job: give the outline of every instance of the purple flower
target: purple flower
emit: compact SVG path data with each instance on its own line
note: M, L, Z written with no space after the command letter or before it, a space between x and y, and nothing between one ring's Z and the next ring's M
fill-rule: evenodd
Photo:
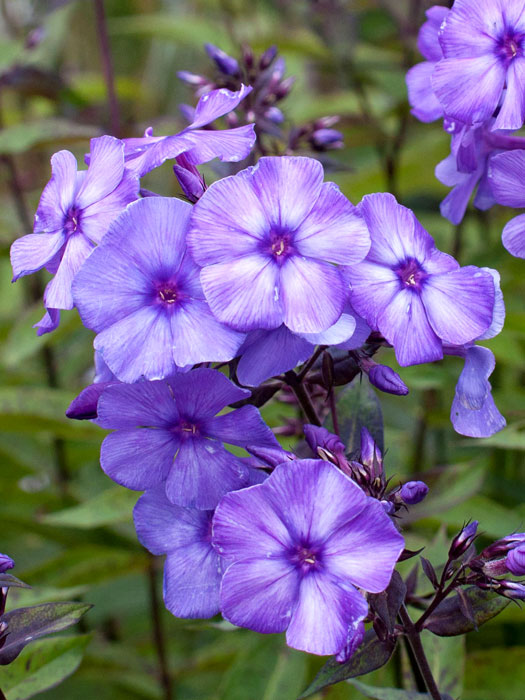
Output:
M112 221L127 205L138 197L138 179L124 168L123 144L112 136L91 139L91 162L87 171L77 171L77 162L73 154L65 150L55 153L51 159L52 177L44 189L34 219L34 232L15 241L11 248L11 260L14 273L13 282L22 276L36 272L44 267L55 275L46 288L44 295L46 314L39 325L39 334L54 330L59 322L59 309L71 309L74 305L71 289L72 282L84 261L106 233Z
M448 8L441 6L433 6L426 11L427 20L420 29L418 37L418 48L420 52L427 60L412 67L406 75L408 94L412 114L422 122L431 122L443 116L443 109L432 88L431 77L437 62L444 58L438 37L440 26L449 12Z
M509 571L516 576L521 576L525 575L525 544L519 544L508 552L506 558L506 564Z
M165 481L165 489L168 499L177 505L202 509L214 508L221 496L233 489L240 488L250 483L250 471L241 459L226 450L222 443L241 446L254 445L277 447L278 443L255 407L249 405L222 415L215 415L227 406L250 395L249 391L236 387L220 371L202 368L183 374L177 374L167 381L140 382L132 385L122 384L112 386L105 390L98 402L98 423L101 427L116 430L104 439L101 450L101 465L106 474L119 484L135 490L147 490Z
M133 382L140 378L157 379L169 376L181 367L207 361L228 361L234 357L243 339L242 335L221 325L212 314L204 298L199 279L199 270L186 251L185 238L192 206L172 198L151 197L135 202L115 221L103 242L89 258L74 282L75 301L84 325L98 333L94 343L112 372L122 381Z
M0 553L0 574L5 572L11 569L16 565L13 559L7 555Z
M166 607L175 616L185 618L209 618L219 612L219 592L221 576L221 566L219 557L211 544L211 530L213 511L181 507L173 504L167 499L164 487L160 485L141 496L134 509L133 515L138 538L142 545L155 555L166 554L163 584L163 594Z
M369 249L369 236L365 224L352 205L333 183L323 183L323 168L317 160L301 157L264 157L255 166L212 184L194 207L188 244L196 262L202 267L201 282L210 307L219 320L239 330L275 329L283 324L295 333L319 333L333 326L342 314L347 299L343 275L336 265L353 264L363 259Z
M515 151L497 154L491 159L488 176L496 202L507 206L517 208L525 208L525 182L524 178L525 158L525 150L513 150ZM509 221L504 228L502 238L504 247L513 255L520 258L525 258L525 214L520 214Z
M432 238L424 229L410 210L398 204L391 194L372 194L364 197L359 209L369 227L372 243L370 251L365 261L348 269L352 305L371 327L379 331L394 347L398 364L405 366L438 360L443 357L443 343L461 345L479 337L492 323L495 295L494 284L491 274L472 266L461 268L452 257L437 250Z
M141 176L156 168L169 159L173 159L184 153L187 159L194 165L207 162L215 158L225 161L237 162L245 158L251 150L256 139L253 124L239 127L234 129L216 130L202 128L231 111L251 92L252 88L242 85L238 92L233 92L224 88L213 90L201 96L195 110L193 122L177 135L154 137L151 129L146 130L144 138L124 138L126 166Z
M522 0L487 0L481 3L477 0L456 0L453 7L447 15L441 28L439 37L444 57L436 66L432 76L433 89L448 116L469 124L483 122L490 118L501 104L493 129L520 129L525 117L525 17Z
M408 505L414 505L424 500L429 490L428 486L423 481L409 481L402 485L400 492L401 499Z
M347 304L342 314L335 324L321 333L309 334L305 333L297 334L288 329L284 324L273 330L257 330L249 333L239 351L240 359L237 368L237 377L240 383L247 386L257 386L267 379L285 372L308 360L317 345L335 346L348 350L360 347L369 336L370 330L366 323Z
M278 466L264 483L223 497L216 511L213 523L213 543L227 566L221 586L220 604L223 616L234 624L265 633L286 632L288 646L316 654L336 654L349 644L349 630L358 633L358 623L367 615L368 605L357 587L373 593L383 591L388 585L397 559L403 548L403 539L379 503L367 497L361 489L334 466L321 460L297 460Z

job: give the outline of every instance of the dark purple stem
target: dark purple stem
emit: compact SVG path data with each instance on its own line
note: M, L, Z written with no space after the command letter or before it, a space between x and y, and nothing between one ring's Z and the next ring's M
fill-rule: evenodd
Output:
M337 408L335 394L333 387L330 388L329 395L329 399L333 428L334 433L340 438L340 432L337 413Z
M399 616L403 624L405 634L417 663L420 673L423 678L428 691L433 700L442 700L441 696L424 651L419 631L414 624L409 615L405 605L402 605L399 611Z
M306 417L310 423L318 426L322 425L318 415L305 386L299 381L298 377L293 370L292 370L285 373L285 378L288 385L289 385L297 399Z
M110 120L110 129L113 136L120 137L120 121L119 106L115 88L114 72L110 45L108 36L104 4L104 0L94 0L96 18L97 32L100 44L101 57L104 76L106 87Z
M168 667L164 629L162 621L162 608L158 594L157 587L157 574L155 557L148 555L148 576L150 601L153 629L153 638L158 660L160 682L162 686L164 700L172 700L173 696L171 675Z

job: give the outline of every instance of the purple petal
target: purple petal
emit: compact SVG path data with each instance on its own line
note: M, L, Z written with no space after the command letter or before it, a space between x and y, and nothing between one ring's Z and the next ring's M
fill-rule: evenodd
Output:
M394 347L397 361L402 366L424 363L442 359L443 355L441 341L432 328L427 317L426 309L419 295L407 289L398 292L378 317L378 327L385 337Z
M126 170L120 184L116 187L114 191L102 199L95 202L86 208L82 213L81 222L80 226L83 234L92 241L99 243L107 232L111 224L118 214L130 203L134 201L138 198L139 186L139 182L135 175Z
M75 277L85 261L92 251L94 247L92 243L80 233L70 236L65 247L63 256L55 276L47 286L44 295L44 303L47 308L62 309L69 309L73 308L74 304L72 293L72 284Z
M205 163L215 158L228 162L239 162L248 156L256 141L255 126L251 124L231 129L215 130L201 130L185 131L184 136L184 152L190 163L195 164Z
M229 492L246 486L248 479L248 470L241 460L230 453L219 442L201 437L189 437L182 441L178 452L166 480L166 493L170 501L178 505L207 510L215 508L222 496Z
M178 374L169 381L171 394L179 405L184 407L184 415L192 419L211 418L226 406L241 400L249 396L250 392L235 385L223 374L219 371L205 368L198 368L186 374Z
M411 111L416 118L423 122L431 122L443 117L443 109L433 90L431 79L436 63L432 62L422 62L410 68L406 75L406 80L409 102L412 108Z
M525 184L524 180L525 164L525 150L513 150L506 152L497 154L492 157L489 163L489 178L491 185L492 191L497 202L510 207L521 208L525 207Z
M462 173L457 170L456 159L452 154L439 163L435 170L435 175L439 181L448 186L452 186L453 189L442 202L440 206L441 215L456 225L462 221L470 199L478 181L480 176L478 170L470 174Z
M271 258L253 254L226 262L210 265L201 271L201 281L206 298L214 315L222 322L238 330L245 331L262 328L269 329L279 327L283 320L282 303L280 297L279 267Z
M392 521L386 514L383 507L379 501L368 498L365 508L355 517L332 534L326 542L323 554L327 569L331 575L373 593L378 593L384 590L389 584L395 564L404 547L404 539L395 527Z
M214 417L203 425L203 431L209 436L228 444L246 447L247 445L277 447L279 443L270 429L263 420L258 409L253 406L247 405L229 413Z
M11 247L10 253L11 263L13 270L13 282L22 276L31 274L41 269L60 251L66 241L66 237L62 231L54 233L43 233L29 234L14 241Z
M350 313L343 312L337 322L325 331L315 334L303 334L304 338L314 345L336 345L344 343L350 340L354 335L356 328L356 317ZM367 338L369 333L369 328L366 336ZM359 347L360 343L355 347Z
M104 440L101 447L100 461L103 471L115 482L130 489L137 490L145 490L153 487L166 479L178 449L180 441L174 433L168 430L139 428L134 430L120 430L107 436Z
M293 648L319 655L330 655L338 653L347 641L348 629L350 625L365 618L368 612L368 605L363 596L353 587L340 585L325 574L315 572L303 578L300 584L299 599L286 634L287 644Z
M124 145L117 139L108 135L92 139L90 145L90 163L86 174L75 198L75 203L79 208L84 209L107 196L120 184L124 171Z
M506 78L506 91L501 108L491 128L493 130L504 129L511 130L520 129L523 125L525 118L525 57L521 56L513 59L508 67Z
M132 429L147 426L169 429L179 418L179 413L168 383L161 381L152 381L129 385L120 383L114 384L105 390L98 403L98 417L97 424L106 429Z
M500 2L486 2L481 5L475 0L461 0L454 4L454 9L447 14L440 33L440 42L445 56L451 56L460 58L477 57L482 57L487 54L496 52L496 39L505 29L505 16ZM513 4L512 0L506 4L509 8Z
M485 121L491 117L498 104L505 81L505 70L499 57L491 51L485 55L479 55L473 58L445 58L437 64L432 76L432 83L433 89L444 108L445 113L450 117L469 124ZM479 35L472 32L470 26L465 26L465 34L471 33L477 40Z
M371 329L364 319L356 313L349 303L346 305L342 318L347 315L351 315L354 319L355 323L355 329L351 337L347 341L337 344L337 347L341 349L352 350L361 347L366 341L371 333Z
M164 570L163 593L165 605L170 612L177 617L194 619L209 618L219 613L219 594L222 575L220 569L218 557L208 544L194 544L177 550L167 556Z
M477 340L489 339L494 337L500 333L503 327L506 313L503 295L500 284L500 275L498 271L493 269L483 267L482 270L491 274L494 284L495 298L492 321L490 326Z
M203 95L200 99L195 109L193 122L189 125L188 129L197 129L205 126L216 119L228 113L237 107L240 102L251 92L253 88L242 84L240 90L236 92L231 91L224 88L214 90Z
M322 185L319 197L312 210L296 232L294 238L294 244L301 255L328 262L350 265L357 263L364 259L370 248L370 235L364 221L355 208L334 183L328 182Z
M521 214L509 221L504 227L502 235L502 242L505 247L513 256L525 259L525 214Z
M66 411L66 416L71 419L82 420L97 418L97 405L101 395L108 386L112 386L114 382L109 382L95 383L88 386L73 400Z
M188 145L184 137L184 131L183 133L169 136L155 137L148 135L142 138L129 138L123 140L125 151L125 165L128 170L132 172L135 176L142 177L169 159L174 159L185 151Z
M44 189L34 219L34 228L36 232L54 232L62 229L64 224L64 218L74 201L74 197L77 185L77 162L73 154L65 149L54 154L51 159L52 177Z
M277 329L268 331L255 331L248 336L247 341L240 352L241 356L237 368L237 378L241 384L249 386L257 386L270 377L283 373L295 367L309 358L314 348L310 342L291 332L284 324Z
M377 329L378 317L391 302L399 290L399 279L395 272L389 267L366 261L346 270L346 276L350 283L352 305L361 316L365 318L367 322L373 329Z
M285 263L281 270L281 296L284 309L284 321L287 327L298 333L316 333L326 330L336 322L342 313L346 299L346 294L341 274L335 267L326 263L320 263L310 258L304 258L297 256L291 256ZM318 302L322 298L322 305Z
M44 315L40 321L32 326L37 329L37 337L53 331L59 326L60 320L60 311L57 309L53 309L49 308Z
M421 295L431 327L441 339L453 345L461 345L477 338L488 329L492 321L495 296L494 283L491 275L473 266L469 266L441 275L434 275L428 278L422 290Z
M441 6L434 6L425 11L427 20L421 27L419 32L417 44L420 52L428 61L439 61L443 56L441 46L439 42L439 30L449 11L448 8Z
M274 633L283 632L288 626L297 594L299 578L294 568L283 559L271 559L263 558L245 560L233 563L225 572L221 586L220 605L223 616L233 624L251 629L263 633Z

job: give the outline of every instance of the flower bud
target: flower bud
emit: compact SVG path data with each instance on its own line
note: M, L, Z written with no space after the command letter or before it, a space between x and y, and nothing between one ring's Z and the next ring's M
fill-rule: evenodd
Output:
M368 370L369 379L371 384L383 392L401 396L410 393L408 388L397 373L389 367L374 363L372 365ZM362 368L367 371L366 367Z
M423 481L408 481L401 487L400 494L401 498L406 505L414 505L424 500L429 490L428 486Z
M287 96L290 92L295 81L295 76L291 76L279 82L281 83L276 87L274 92L276 99L280 100Z
M228 55L224 51L212 44L206 42L205 49L207 54L215 63L217 67L223 74L231 76L237 76L240 72L238 63L236 59Z
M343 134L340 132L334 129L321 128L314 131L310 138L310 142L315 149L321 150L341 148L343 147Z
M505 597L516 600L525 600L525 585L521 583L513 581L508 580L498 581L499 586L498 587L497 592Z
M3 573L10 569L11 569L15 566L15 562L8 555L2 554L0 552L0 573Z
M318 455L318 448L321 448L335 455L344 453L345 449L344 444L337 435L331 433L325 428L307 424L304 427L304 432L307 443L314 454Z
M277 54L277 47L274 45L268 48L262 55L259 62L259 66L260 70L264 70L269 67L275 58Z
M505 558L501 558L492 561L484 562L481 568L482 572L489 578L494 577L505 575L508 571L507 563ZM472 566L472 562L468 563L471 567L477 569L479 565L479 560L475 561L476 566Z
M525 543L525 533L513 533L495 542L484 549L480 556L485 559L490 559L505 553L519 544Z
M509 571L516 576L521 576L525 575L525 544L519 544L509 551L506 557L506 564Z
M372 479L382 476L383 468L382 454L381 452L367 428L363 427L361 431L360 458L361 463L369 469Z
M281 124L284 120L284 116L281 110L275 106L271 106L266 109L264 113L264 117L269 121L275 124Z
M195 86L201 87L208 84L209 82L208 78L192 73L188 71L178 71L177 74L178 78L190 85Z
M462 556L467 550L475 539L478 525L478 521L473 521L467 524L453 540L449 552L449 558L456 559Z
M204 182L200 174L196 174L184 167L177 164L173 166L174 173L180 185L182 190L190 202L194 203L201 197L205 190Z

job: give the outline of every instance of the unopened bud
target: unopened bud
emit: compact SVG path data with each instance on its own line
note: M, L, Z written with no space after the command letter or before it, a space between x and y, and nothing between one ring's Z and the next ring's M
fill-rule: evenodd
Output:
M449 552L449 558L456 559L462 556L470 546L476 537L478 521L472 521L471 523L467 524L453 540Z
M264 117L269 121L275 124L281 124L284 120L284 116L281 110L275 106L271 106L266 109L264 113Z
M505 558L497 559L492 561L484 562L481 569L484 574L489 578L494 577L505 575L508 571L507 563ZM477 567L471 567L472 568L479 568Z
M184 193L189 201L193 203L197 201L201 197L205 190L204 182L200 174L196 174L184 167L177 164L173 166L174 173Z
M274 92L276 99L280 100L287 96L290 92L295 82L295 76L291 76L279 82L281 83L276 87Z
M495 542L484 549L480 556L485 559L489 559L506 553L520 544L525 543L525 533L513 533Z
M210 43L205 43L205 49L208 55L215 63L217 67L223 74L231 76L239 75L240 71L238 61L224 52L223 50Z
M365 366L362 364L364 370L368 372L369 379L371 384L383 392L396 395L407 395L410 391L398 374L390 367L374 363L370 361L371 365Z
M7 555L3 554L0 553L0 573L3 573L10 569L12 569L15 565L15 564L14 560Z
M316 120L313 124L315 130L320 129L328 129L332 127L340 121L340 117L335 115L333 116L328 116L322 117Z
M192 73L188 71L178 71L177 75L180 79L188 84L193 86L197 86L201 87L205 85L209 82L208 78Z
M423 481L408 481L401 487L400 494L401 498L406 505L414 505L424 500L429 490L428 486Z
M498 581L499 586L498 587L497 592L505 597L516 600L525 600L525 585L521 583L513 581L508 580Z
M525 544L519 544L508 552L506 559L506 564L509 571L516 576L521 576L525 575Z
M376 444L372 436L365 426L361 430L361 436L360 453L361 463L369 468L372 479L382 475L383 469L382 454L379 448Z
M314 454L318 454L318 449L319 447L335 455L344 453L345 449L344 443L340 439L338 436L331 433L325 428L309 424L305 424L303 429L307 443Z
M253 51L250 46L246 45L242 45L242 60L247 69L252 69L254 62L254 58Z
M268 48L262 55L259 62L259 66L260 70L264 70L269 67L275 58L277 54L277 47L274 45Z
M343 134L335 129L322 128L324 129L318 129L314 131L310 138L310 142L314 148L321 150L334 149L343 147Z

